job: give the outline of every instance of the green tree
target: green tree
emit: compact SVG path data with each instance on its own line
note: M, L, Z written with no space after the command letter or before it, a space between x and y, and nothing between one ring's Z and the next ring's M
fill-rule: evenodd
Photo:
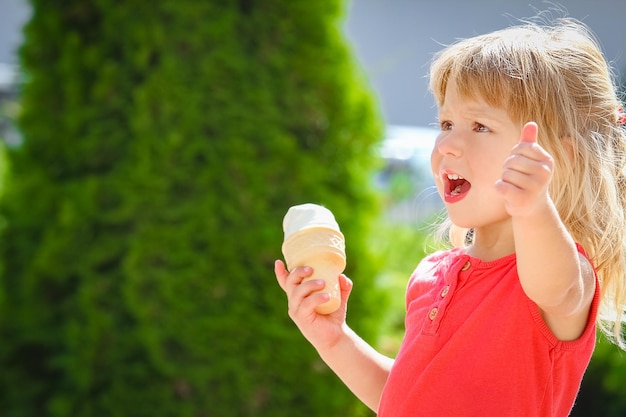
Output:
M25 80L20 96L22 145L7 150L11 170L1 204L2 232L0 243L0 411L6 417L55 416L348 416L369 414L323 364L286 316L286 299L273 277L272 261L280 255L282 217L290 205L311 201L333 209L347 238L349 273L357 282L350 306L350 324L371 341L381 305L373 288L377 262L366 245L369 224L379 213L370 185L381 128L373 98L342 34L343 1L240 0L236 1L32 0L33 17L26 27L21 59Z
M597 346L581 385L580 391L571 415L573 417L621 417L625 415L626 409L626 389L623 384L626 373L626 355L620 348L606 340L604 336L599 334Z

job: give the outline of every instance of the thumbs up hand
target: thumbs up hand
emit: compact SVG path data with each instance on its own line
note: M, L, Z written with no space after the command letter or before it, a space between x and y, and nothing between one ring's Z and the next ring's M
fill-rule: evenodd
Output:
M510 155L504 162L501 179L496 182L496 188L503 195L507 212L512 216L528 216L541 207L543 203L547 203L550 198L548 194L548 187L552 177L554 166L554 162L551 156L537 143L538 127L536 123L530 122L523 127L519 142L512 150Z

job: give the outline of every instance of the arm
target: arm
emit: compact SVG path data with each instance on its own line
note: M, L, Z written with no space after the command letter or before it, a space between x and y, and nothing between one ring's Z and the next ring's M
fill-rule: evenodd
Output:
M328 301L329 294L314 294L314 292L323 289L324 283L313 280L302 282L313 271L307 267L297 267L290 274L280 260L275 262L275 274L280 286L287 294L289 315L305 337L315 348L325 362L357 397L373 410L377 411L380 398L392 364L393 360L379 353L349 328L345 321L347 303L352 287L352 282L342 274L339 278L342 302L339 310L329 315L318 314L314 310L317 305Z
M365 404L376 413L381 395L392 365L394 361L376 351L345 325L344 335L334 347L327 349L318 349L319 354L325 362L338 376L351 391Z
M537 304L547 325L560 340L574 340L581 335L587 323L589 311L595 289L595 277L592 267L584 257L579 255L575 243L562 222L548 192L548 186L552 177L553 163L552 158L536 143L537 135L537 126L532 122L523 127L521 142L513 149L511 157L505 162L502 179L497 185L504 196L506 209L512 217L512 222L518 272L521 284L528 297Z

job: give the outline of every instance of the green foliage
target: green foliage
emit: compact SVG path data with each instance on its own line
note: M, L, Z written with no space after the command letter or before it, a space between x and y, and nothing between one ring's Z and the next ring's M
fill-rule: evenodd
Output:
M346 234L350 275L356 283L350 306L350 323L369 341L377 332L378 296L373 284L378 269L366 239L378 209L370 185L381 128L372 96L361 78L340 30L344 2L327 0L307 2L273 0L249 1L32 0L34 16L26 28L21 60L27 78L20 97L23 110L18 121L24 144L8 151L11 169L1 205L3 230L0 245L0 408L4 417L57 416L289 416L370 415L320 360L287 317L285 297L273 278L272 261L280 256L282 217L290 205L311 201L332 209Z
M571 415L573 417L621 417L625 415L626 407L626 389L624 385L624 377L626 373L626 353L608 341L599 333L597 346L587 371L582 382L580 392Z
M391 357L395 357L401 344L405 329L404 322L406 310L406 301L405 296L408 280L422 258L434 249L428 235L428 226L409 224L402 222L385 221L380 223L373 237L371 244L380 258L385 263L384 270L380 272L376 282L381 291L381 302L386 307L382 310L379 331L380 336L377 346L382 353Z

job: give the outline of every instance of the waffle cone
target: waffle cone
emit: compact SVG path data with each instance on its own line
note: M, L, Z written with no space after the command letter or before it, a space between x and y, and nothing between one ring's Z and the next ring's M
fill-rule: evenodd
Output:
M300 266L309 266L313 268L313 274L304 280L323 279L326 284L324 289L317 292L329 293L331 297L329 301L318 306L315 310L321 314L330 314L339 308L341 301L341 294L338 280L338 276L344 271L346 264L344 237L342 233L334 229L321 227L310 227L292 234L283 242L282 249L288 271Z

